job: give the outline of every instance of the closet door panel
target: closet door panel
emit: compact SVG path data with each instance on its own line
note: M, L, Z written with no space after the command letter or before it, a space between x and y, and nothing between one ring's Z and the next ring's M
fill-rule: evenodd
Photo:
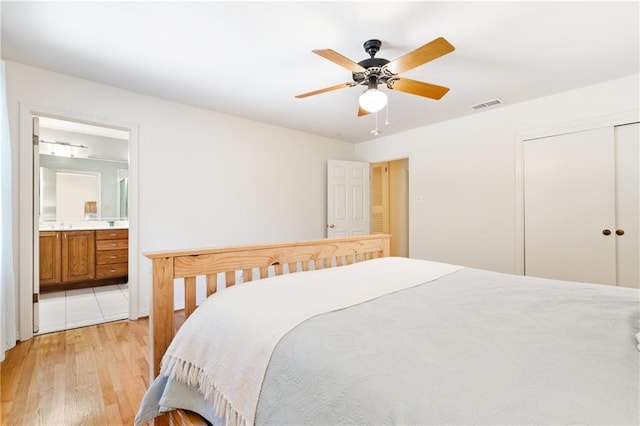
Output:
M616 284L615 236L615 185L613 127L573 133L525 141L524 146L525 260L525 274L554 279L610 284ZM611 231L610 235L602 235L605 229Z
M616 235L617 268L618 284L620 286L639 288L640 280L640 213L639 209L640 177L639 166L640 152L639 147L640 123L615 127L616 182L616 228L624 231L624 235Z

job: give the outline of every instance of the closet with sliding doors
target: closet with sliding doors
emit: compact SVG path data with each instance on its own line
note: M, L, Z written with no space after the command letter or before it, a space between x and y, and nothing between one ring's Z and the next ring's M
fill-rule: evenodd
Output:
M524 254L525 275L556 279L632 287L639 287L640 279L639 199L640 185L639 161L640 155L639 146L640 124L634 122L525 140L523 144Z

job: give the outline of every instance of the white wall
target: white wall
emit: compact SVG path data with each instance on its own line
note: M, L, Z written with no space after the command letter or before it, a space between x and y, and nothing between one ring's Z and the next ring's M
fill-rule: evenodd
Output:
M355 148L360 160L374 162L397 158L409 157L410 181L410 256L448 262L509 273L518 273L518 227L516 150L521 134L539 129L588 120L599 120L600 117L639 109L639 75L627 77L584 88L514 105L506 105L462 118L359 144Z
M18 176L24 176L25 170L18 172L18 164L28 164L28 159L19 159L20 144L29 144L29 135L20 135L20 104L69 113L68 117L88 116L105 123L131 123L137 130L138 145L137 164L130 164L133 186L134 168L139 173L137 212L130 211L130 215L139 215L139 230L131 230L139 239L138 251L140 292L139 303L141 315L148 310L151 266L142 253L152 251L257 242L271 242L324 237L326 228L326 159L354 160L356 154L353 145L167 101L8 61L6 66L11 135L15 168L14 178L22 191L31 192L27 181L18 182ZM15 218L24 222L30 212L19 211L16 199ZM30 244L19 240L15 234L16 244Z
M307 134L182 105L7 61L8 98L13 148L14 178L18 181L19 141L29 141L28 135L19 135L19 104L23 103L111 121L133 123L137 130L139 147L137 168L139 173L138 227L141 294L138 302L142 314L146 313L151 277L150 264L141 252L218 245L314 238L325 236L325 163L328 158L376 162L408 157L410 170L410 255L505 272L517 272L516 146L520 134L540 128L638 109L638 75L516 105L506 105L466 117L363 143L355 146ZM27 220L18 212L17 198L14 213L18 220ZM30 191L25 182L20 182L20 191Z

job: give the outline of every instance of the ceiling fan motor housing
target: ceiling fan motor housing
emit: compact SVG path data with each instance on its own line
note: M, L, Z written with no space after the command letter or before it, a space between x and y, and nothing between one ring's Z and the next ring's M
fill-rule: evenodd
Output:
M357 63L360 65L364 68L381 67L389 63L390 61L386 59L380 58L370 58L359 62Z
M365 42L363 46L365 51L370 55L370 57L357 63L368 71L364 72L353 72L353 80L358 84L367 84L371 86L372 77L375 77L376 83L381 83L386 84L387 82L393 75L383 67L389 63L389 60L382 58L375 58L375 54L380 50L382 43L380 40L372 39Z

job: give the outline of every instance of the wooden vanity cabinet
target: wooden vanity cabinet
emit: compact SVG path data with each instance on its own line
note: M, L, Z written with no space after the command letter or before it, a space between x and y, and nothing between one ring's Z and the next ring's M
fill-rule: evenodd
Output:
M128 282L128 229L107 229L105 230L65 231L41 231L39 252L40 292L57 291L104 285L123 284Z

